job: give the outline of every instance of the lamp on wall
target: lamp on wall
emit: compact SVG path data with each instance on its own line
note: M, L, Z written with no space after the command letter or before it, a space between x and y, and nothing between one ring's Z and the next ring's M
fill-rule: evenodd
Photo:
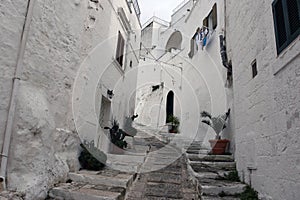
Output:
M109 99L112 99L114 95L113 90L107 90L107 94Z

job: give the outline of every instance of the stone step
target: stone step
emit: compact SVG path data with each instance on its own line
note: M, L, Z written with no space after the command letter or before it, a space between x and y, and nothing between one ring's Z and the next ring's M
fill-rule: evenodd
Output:
M181 190L182 186L177 184L161 183L156 183L148 182L147 185L145 193L145 196L150 198L151 197L154 199L166 198L169 199L182 199L183 197L182 191Z
M129 188L132 184L136 176L136 174L117 173L105 174L99 174L87 171L81 171L78 173L70 173L68 174L68 178L75 182L90 183L88 184L97 185L104 185L114 187L120 187Z
M225 177L224 176L229 174L229 173L233 171L216 171L214 172L207 172L195 173L196 178L200 179L198 180L205 179L215 179L215 180L221 176L221 177Z
M212 196L218 196L223 193L224 194L227 196L231 196L242 193L245 190L246 186L246 185L241 183L235 182L223 181L211 180L211 182L201 183L200 181L200 183L202 190L203 195Z
M187 149L186 147L187 151L196 151L199 150L197 151L202 150L208 150L210 149L200 146L189 146Z
M197 150L189 149L191 150L186 150L186 153L189 154L194 154L198 155L199 154L208 155L210 151L211 150L205 149Z
M213 196L202 196L202 198L200 199L205 200L240 200L240 198L234 197L227 197L229 196L225 197Z
M197 154L199 155L192 154L188 154L187 156L190 161L199 161L216 162L234 162L233 156L231 155L209 155Z
M110 187L102 185L95 185L80 183L64 183L54 188L49 191L49 197L56 200L110 200L120 200L124 199L125 195L125 188L121 187Z
M197 145L201 146L203 143L203 141L192 141L190 145Z
M220 170L225 171L232 171L236 169L236 163L234 162L205 162L193 161L189 161L189 163L194 171L197 172L215 172Z

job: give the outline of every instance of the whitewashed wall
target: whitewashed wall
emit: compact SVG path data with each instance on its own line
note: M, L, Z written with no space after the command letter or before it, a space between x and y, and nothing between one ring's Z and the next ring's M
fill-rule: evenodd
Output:
M0 106L0 138L1 136L0 145L2 150L3 137L4 137L5 128L9 106L10 98L12 87L12 79L14 75L18 53L18 49L20 44L21 37L23 25L25 18L26 11L27 1L14 1L14 4L10 1L1 1L0 6L2 12L0 17L1 21L0 26L1 31L0 32L0 64L1 68L0 79L0 99L1 97Z
M165 124L165 117L166 96L168 91L171 90L175 92L180 109L175 105L175 113L179 115L181 126L180 130L182 135L188 137L195 137L199 140L206 140L205 145L208 145L207 141L215 137L210 128L207 135L207 127L200 122L200 111L205 110L211 111L213 115L224 114L227 108L231 106L232 102L231 90L224 87L226 78L226 70L222 65L220 54L219 41L218 37L224 26L224 5L223 1L211 1L201 0L196 3L194 7L189 7L185 6L176 12L172 17L177 23L171 22L172 26L167 29L162 31L159 38L159 46L146 56L146 61L141 63L139 67L138 86L142 86L146 84L158 84L163 81L165 86L161 108L162 112L160 117L157 117L158 113L154 113L143 116L139 119L141 123L146 123L158 119L162 119L159 123L161 126ZM209 14L215 2L217 3L218 11L218 25L215 32L211 38L209 45L202 51L198 51L192 59L187 56L190 49L190 41L197 28L202 26L202 20ZM176 31L180 31L183 37L182 48L182 52L165 53L165 47L171 34ZM148 105L143 107L144 110L149 110L153 104L152 100L148 102L139 98L145 92L140 92L143 93L137 96L137 109L139 105ZM182 75L179 68L161 63L163 70L159 63L153 61L153 56L161 61L170 63L183 68ZM224 133L224 137L231 139L231 130L229 125L228 133ZM156 106L161 104L156 101ZM191 11L187 11L188 7ZM143 121L146 117L147 121ZM173 81L171 76L174 76Z
M235 121L236 155L238 170L248 184L250 182L248 167L255 168L251 176L252 186L258 191L267 199L281 200L282 199L291 200L300 199L299 148L299 136L300 122L299 118L300 104L300 72L299 66L300 60L299 52L300 46L299 37L277 57L272 8L272 0L267 0L261 1L257 0L244 2L240 1L227 1L227 39L230 46L230 57L233 63L234 79L234 93ZM254 78L252 78L251 62L255 59L257 60L258 75Z
M45 199L48 189L55 183L65 179L69 170L73 171L78 169L77 157L79 142L77 135L78 127L74 127L74 119L73 112L80 111L85 108L95 116L99 116L102 93L106 95L107 88L114 89L115 95L112 102L114 115L122 125L125 116L133 114L135 97L133 92L136 86L136 77L137 71L133 70L138 63L137 56L132 51L138 52L140 40L140 25L134 11L130 13L124 0L112 1L102 1L98 3L88 0L45 1L37 0L34 6L33 17L26 46L24 60L23 58L24 71L21 78L21 86L18 96L18 101L8 165L8 189L21 191L26 193L26 199ZM27 1L0 1L1 11L5 12L1 17L1 67L1 111L0 136L3 137L4 128L10 96L11 81L13 74L27 5ZM113 66L108 66L116 55L117 39L118 30L125 33L116 11L118 7L123 7L133 31L126 52L130 52L126 59L126 67L124 72ZM77 95L79 90L74 87L79 85L84 89L95 89L84 94L90 95L91 101L81 101L80 106L72 101L72 89ZM86 78L87 85L81 85L80 76L76 77L85 66L90 73ZM89 121L89 116L79 112L83 122ZM94 139L98 132L89 132L87 137ZM102 77L100 72L109 71L108 79ZM75 97L79 101L83 99L81 95ZM128 67L131 60L133 67ZM122 105L120 110L117 105ZM77 107L84 105L81 109Z

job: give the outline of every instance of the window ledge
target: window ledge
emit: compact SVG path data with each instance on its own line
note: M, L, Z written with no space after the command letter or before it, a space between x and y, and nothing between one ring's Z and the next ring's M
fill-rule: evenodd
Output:
M119 71L121 75L124 75L125 72L123 68L122 67L115 58L112 58L112 62L116 69Z
M287 47L278 55L277 56L275 63L273 63L273 74L276 75L283 69L298 56L300 55L299 48L300 50L300 36L298 36L294 41L290 43L288 47Z

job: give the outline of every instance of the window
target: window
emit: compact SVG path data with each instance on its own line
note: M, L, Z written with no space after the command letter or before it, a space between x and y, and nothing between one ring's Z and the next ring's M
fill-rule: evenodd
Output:
M211 11L207 17L203 20L203 26L207 27L211 30L212 30L216 29L217 25L217 4L214 4L214 5Z
M123 66L124 51L125 41L120 31L119 30L118 36L118 40L116 54L116 58L117 62L121 65L119 66Z
M297 38L300 32L300 1L298 0L275 0L272 5L273 9L274 26L275 30L276 41L277 49L277 54L279 54L296 38Z
M254 60L251 65L252 67L252 78L256 77L258 73L257 68L257 64L256 60Z

